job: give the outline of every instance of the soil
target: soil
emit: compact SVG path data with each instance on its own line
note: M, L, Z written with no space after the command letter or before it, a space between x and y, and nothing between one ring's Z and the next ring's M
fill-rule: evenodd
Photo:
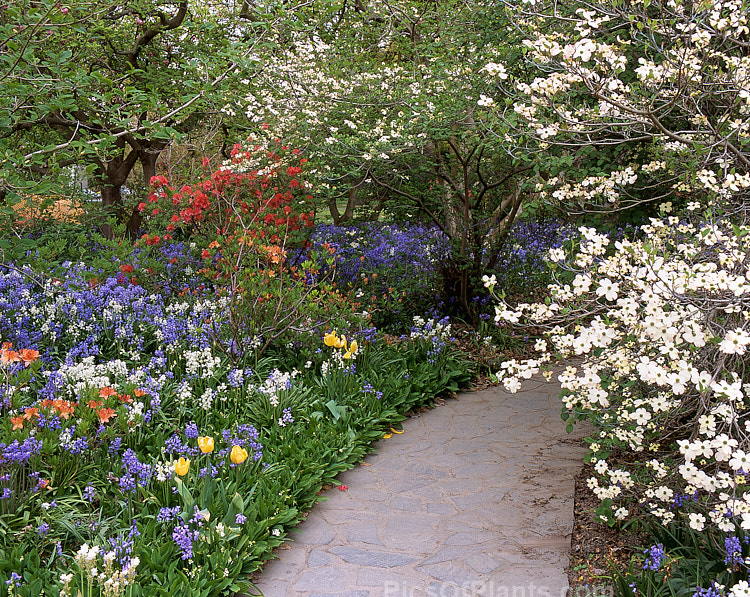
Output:
M613 588L610 581L612 568L621 571L626 570L633 555L641 552L641 540L637 535L615 528L611 528L596 519L595 510L599 504L599 500L588 487L587 481L593 474L593 466L586 463L576 479L574 503L574 525L571 542L568 597L590 597L613 596Z

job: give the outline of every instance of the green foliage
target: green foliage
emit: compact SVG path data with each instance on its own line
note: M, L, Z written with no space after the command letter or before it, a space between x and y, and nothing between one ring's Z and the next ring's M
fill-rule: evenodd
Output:
M730 547L725 542L725 535L711 530L698 532L685 525L670 524L666 525L649 525L645 530L654 544L632 558L627 570L611 570L616 596L631 597L635 594L647 597L692 597L698 593L698 589L713 589L716 585L730 587L747 578L744 560L748 550L745 532L738 528L728 535L737 541ZM727 563L728 551L734 556L733 563Z
M11 488L13 498L0 500L0 592L13 571L22 575L14 590L19 595L36 595L43 585L47 594L101 595L101 580L90 573L93 566L111 576L118 574L120 564L103 559L104 552L118 545L130 545L128 556L140 559L125 595L167 595L184 592L209 596L250 589L245 576L257 569L320 496L322 486L335 483L335 475L357 463L390 427L402 420L407 411L428 404L439 394L456 391L469 381L470 363L452 345L426 334L394 344L346 341L326 343L302 370L292 370L276 353L257 359L252 374L206 352L172 353L150 372L158 377L168 370L173 378L163 383L158 396L134 384L141 359L148 360L158 344L136 356L121 348L102 356L102 364L121 358L106 382L78 387L75 402L35 399L44 382L39 359L6 375L5 388L16 387L11 412L20 415L0 418L0 432L5 440L39 440L40 446L22 466L3 462L3 488ZM32 434L38 412L50 418L57 412L61 428L41 427ZM215 439L205 451L187 429L195 423L200 436ZM80 451L63 448L67 432L84 442ZM150 470L150 482L140 478L133 459ZM175 535L191 536L189 556ZM234 451L245 445L246 456L235 460ZM179 512L165 518L165 507ZM188 382L190 397L183 395L184 382ZM85 551L100 545L100 554ZM17 358L3 348L7 359ZM60 574L73 574L66 582Z
M203 7L193 2L172 3L159 0L138 0L126 3L88 0L64 6L52 0L17 0L0 18L0 88L0 189L24 189L41 184L39 191L63 185L67 175L65 168L72 164L80 165L102 193L103 203L119 221L131 221L130 234L137 232L138 222L131 205L119 192L139 162L145 184L154 173L159 154L172 143L206 124L225 104L228 98L243 91L238 86L238 70L255 68L248 58L255 35L262 36L222 5Z

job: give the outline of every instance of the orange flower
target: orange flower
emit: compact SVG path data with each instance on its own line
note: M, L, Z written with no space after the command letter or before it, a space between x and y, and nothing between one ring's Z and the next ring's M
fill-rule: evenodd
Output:
M10 420L13 425L13 431L20 429L23 429L23 423L24 419L21 415L16 417L11 417Z
M11 350L13 345L12 342L4 342L2 345L2 350Z
M133 400L129 395L125 394L121 394L119 395L118 396L118 400L122 403L131 403L134 401Z
M99 422L103 424L108 422L111 418L116 416L115 410L111 408L105 408L98 411Z
M54 404L54 402L50 399L44 399L39 403L40 407L47 408L53 408Z
M3 366L9 363L14 363L20 361L20 358L17 352L11 350L7 350L3 349L0 353L0 362Z
M31 349L22 349L18 352L20 352L20 358L22 359L26 366L28 366L39 358L40 354L38 351Z
M101 401L89 400L87 404L90 408L95 410L102 406L103 403Z
M117 393L115 389L110 387L105 387L100 389L99 393L99 397L102 398L106 398L110 396L114 395Z
M28 407L26 409L25 407L23 418L27 420L30 420L33 416L39 417L39 408Z
M59 414L63 418L67 420L73 413L75 409L76 404L65 400L57 399L52 402L53 407Z
M136 397L142 397L146 395L146 392L140 389L136 388L133 392Z

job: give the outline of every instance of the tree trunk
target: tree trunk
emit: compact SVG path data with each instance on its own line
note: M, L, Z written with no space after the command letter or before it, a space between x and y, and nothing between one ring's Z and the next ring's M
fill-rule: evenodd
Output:
M349 223L353 220L354 210L356 204L357 190L357 186L350 186L347 195L347 204L343 214L339 211L337 202L335 197L330 197L328 201L329 210L335 226L339 226Z
M130 213L126 212L121 190L125 184L136 162L141 161L145 186L149 186L151 178L156 175L156 163L164 145L152 147L136 151L132 150L125 155L118 155L99 167L96 173L100 181L102 204L108 216L114 216L118 223L125 223L127 236L132 239L136 237L142 223L142 217L136 206ZM114 238L114 231L111 225L106 223L101 226L101 233L108 239Z
M156 174L156 164L161 153L161 149L157 150L148 150L139 152L139 159L142 167L144 184L148 189L151 180ZM136 205L130 214L126 225L128 237L132 239L137 238L143 219L143 218Z
M121 219L122 211L122 200L121 189L122 183L111 182L106 180L102 184L101 193L102 205L105 210L107 217L114 216L118 222ZM112 240L114 237L114 229L109 223L105 222L101 227L101 232L107 239Z

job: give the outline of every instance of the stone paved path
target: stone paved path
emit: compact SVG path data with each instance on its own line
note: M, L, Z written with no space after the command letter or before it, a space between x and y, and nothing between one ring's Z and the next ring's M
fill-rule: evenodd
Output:
M349 486L347 491L329 490L291 539L265 567L257 587L267 597L565 597L569 548L573 521L574 477L580 468L585 450L566 433L561 419L557 385L540 383L512 396L498 387L458 395L457 399L403 422L405 433L381 440L364 464L338 476L341 483Z

